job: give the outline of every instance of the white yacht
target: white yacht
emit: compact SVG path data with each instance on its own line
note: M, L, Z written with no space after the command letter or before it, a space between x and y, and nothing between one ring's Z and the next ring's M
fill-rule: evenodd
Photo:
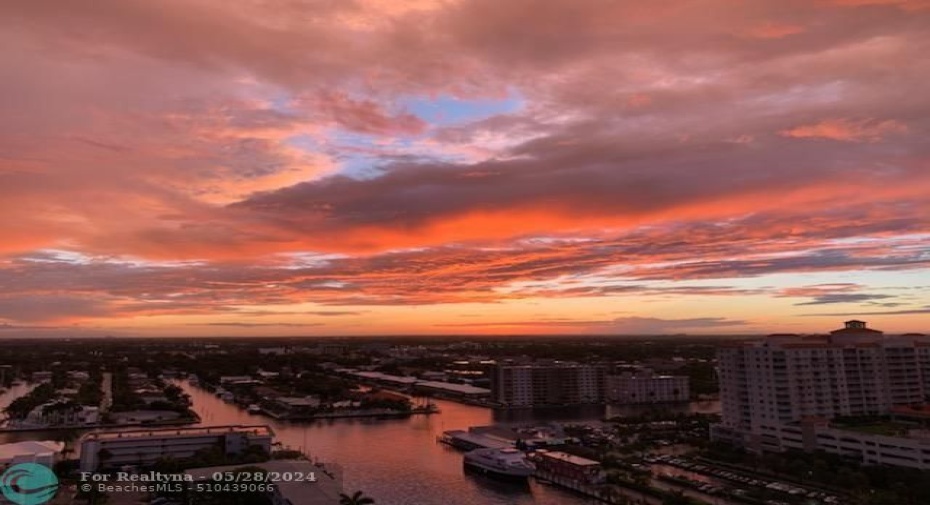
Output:
M491 477L500 478L508 480L525 480L534 473L534 466L528 460L523 452L514 448L487 448L472 450L464 455L464 467Z

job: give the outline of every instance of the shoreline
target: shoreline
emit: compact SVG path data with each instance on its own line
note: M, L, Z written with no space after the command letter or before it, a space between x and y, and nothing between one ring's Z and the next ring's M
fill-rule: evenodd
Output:
M22 433L48 431L87 430L92 430L112 428L141 427L150 427L154 428L192 425L200 423L202 420L199 415L192 411L190 411L191 416L180 419L150 422L116 423L80 425L33 427L0 427L0 433Z

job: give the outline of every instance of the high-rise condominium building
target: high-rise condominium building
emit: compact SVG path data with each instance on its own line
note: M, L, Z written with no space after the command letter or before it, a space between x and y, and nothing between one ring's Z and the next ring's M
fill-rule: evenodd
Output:
M491 372L492 400L503 406L513 407L553 406L600 403L604 401L605 387L605 367L598 365L586 365L555 362L557 363L511 364L497 365Z
M852 320L845 323L845 327L823 336L772 335L761 341L733 345L718 350L720 390L723 422L712 431L715 438L734 441L754 450L780 449L785 447L785 441L779 438L783 428L808 423L818 423L842 417L883 415L891 413L894 407L922 405L930 392L930 341L921 335L886 336L880 331L868 328L865 322Z

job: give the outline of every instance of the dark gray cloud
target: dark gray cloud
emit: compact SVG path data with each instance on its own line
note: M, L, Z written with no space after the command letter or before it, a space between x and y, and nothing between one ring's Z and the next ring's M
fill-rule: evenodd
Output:
M796 303L797 306L816 305L846 303L854 303L894 298L893 295L872 294L862 293L833 293L829 294L824 294L816 297L812 300L807 302Z
M857 312L822 313L810 314L801 314L805 316L816 316L845 317L858 317L874 315L878 316L897 315L930 314L930 306L926 306L919 308L882 311L871 311L869 310Z

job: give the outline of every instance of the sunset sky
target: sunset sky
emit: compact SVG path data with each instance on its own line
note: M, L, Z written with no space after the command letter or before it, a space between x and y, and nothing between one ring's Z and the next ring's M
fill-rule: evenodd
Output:
M32 0L0 2L0 336L164 335L579 334L825 332L856 316L889 333L930 330L930 0L279 0Z

